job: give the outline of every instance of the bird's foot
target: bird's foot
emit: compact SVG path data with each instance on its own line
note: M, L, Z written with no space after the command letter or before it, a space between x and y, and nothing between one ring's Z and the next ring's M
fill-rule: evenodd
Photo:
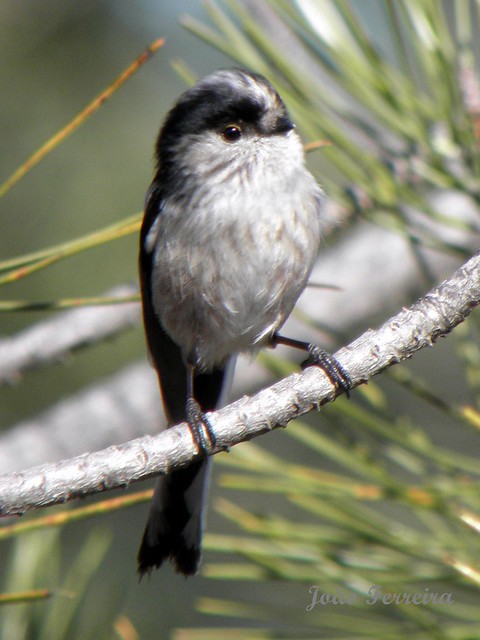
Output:
M323 370L329 379L336 388L342 391L349 397L349 393L353 385L350 378L336 358L331 354L312 343L301 341L275 334L272 339L272 346L279 344L299 349L308 353L308 358L301 365L303 369L310 366L317 366Z
M208 418L194 398L188 398L186 406L186 420L189 426L193 439L199 450L205 456L215 448L216 444L216 440L211 423Z

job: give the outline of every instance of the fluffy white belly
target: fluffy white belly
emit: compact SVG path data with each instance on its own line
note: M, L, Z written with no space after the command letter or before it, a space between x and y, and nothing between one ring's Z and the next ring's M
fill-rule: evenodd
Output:
M154 307L162 325L174 342L180 346L184 359L202 369L207 370L224 362L227 357L238 352L253 351L263 346L288 317L308 278L316 255L319 240L318 201L301 202L295 212L276 209L274 215L250 209L250 215L241 214L234 216L212 216L211 210L208 219L163 215L154 249L153 299Z

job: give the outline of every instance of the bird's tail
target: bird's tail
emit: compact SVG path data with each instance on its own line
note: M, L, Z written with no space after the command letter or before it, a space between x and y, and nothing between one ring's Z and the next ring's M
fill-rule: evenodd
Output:
M201 547L211 466L211 459L205 458L157 479L156 485L147 523L138 555L138 571L141 577L155 567L159 568L166 559L170 559L178 572L187 576L197 574L201 559ZM211 373L196 375L194 381L194 392L195 398L203 411L210 411L222 405L229 388L236 360L232 358L225 368ZM185 419L178 408L175 416L175 423ZM168 398L164 388L164 401ZM170 409L174 409L172 400Z
M168 557L172 560L177 571L185 575L192 575L198 572L201 556L201 545L204 522L205 505L208 489L211 464L211 460L205 459L196 462L183 469L178 470L157 479L149 516L138 555L138 570L141 575L155 567L159 567Z

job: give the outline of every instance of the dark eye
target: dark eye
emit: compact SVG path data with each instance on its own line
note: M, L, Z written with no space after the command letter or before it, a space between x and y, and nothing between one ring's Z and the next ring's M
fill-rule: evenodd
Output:
M229 125L224 128L221 132L222 137L225 141L230 143L238 141L242 137L242 132L241 128L237 125Z

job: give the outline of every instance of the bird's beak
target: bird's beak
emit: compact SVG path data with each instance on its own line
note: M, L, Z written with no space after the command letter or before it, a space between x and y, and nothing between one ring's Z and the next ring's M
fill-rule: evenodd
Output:
M277 118L273 128L273 132L277 134L286 133L294 129L295 125L287 115L283 116L280 116Z

